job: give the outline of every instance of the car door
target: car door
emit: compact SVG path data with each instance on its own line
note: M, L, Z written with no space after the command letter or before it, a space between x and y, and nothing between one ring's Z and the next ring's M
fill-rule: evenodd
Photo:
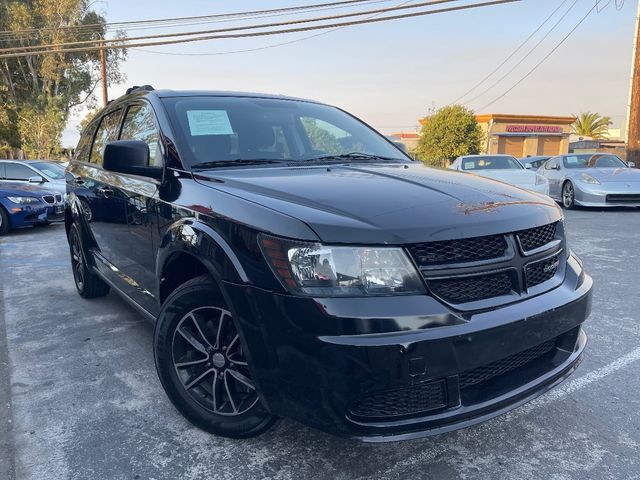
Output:
M109 243L109 268L111 274L115 274L122 290L149 313L154 314L157 306L156 294L155 259L151 236L151 220L154 210L155 198L159 184L156 180L140 176L104 171L109 178L108 183L109 190L104 193L107 203L106 209L113 209L117 214L118 220L114 219L103 223L102 228L103 241ZM150 165L162 165L163 161L159 141L159 132L153 109L147 102L140 102L126 105L118 140L140 140L148 143L150 154Z
M560 161L561 157L553 157L544 164L543 171L544 176L548 179L549 185L549 195L556 199L560 197L560 191L561 179L562 175L559 169Z

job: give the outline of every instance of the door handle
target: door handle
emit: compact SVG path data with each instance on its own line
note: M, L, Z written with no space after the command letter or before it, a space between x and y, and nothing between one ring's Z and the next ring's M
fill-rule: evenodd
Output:
M105 196L113 194L113 190L109 187L101 187L97 189L97 192Z

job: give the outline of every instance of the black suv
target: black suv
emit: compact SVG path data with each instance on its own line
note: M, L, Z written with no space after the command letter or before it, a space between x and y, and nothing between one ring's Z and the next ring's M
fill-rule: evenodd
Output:
M67 174L66 227L77 291L85 298L103 296L112 288L155 324L155 360L161 383L176 408L195 425L216 434L241 438L264 432L278 416L287 416L327 432L373 441L412 438L472 425L514 408L557 385L576 368L587 341L581 327L590 310L592 281L567 245L562 213L551 199L484 178L429 168L412 160L386 138L341 109L310 101L269 95L200 91L161 91L138 86L108 105L84 130Z

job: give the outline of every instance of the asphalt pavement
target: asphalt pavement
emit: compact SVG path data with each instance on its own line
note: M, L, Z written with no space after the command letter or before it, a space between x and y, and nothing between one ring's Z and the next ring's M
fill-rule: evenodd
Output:
M178 414L164 394L154 368L152 345L153 327L113 293L99 300L84 300L75 293L63 225L56 225L13 232L0 240L0 479L221 479L230 478L329 479L408 478L440 479L640 479L640 210L585 210L566 212L570 245L583 259L595 282L593 312L585 326L589 339L585 359L573 376L554 390L508 414L469 429L419 440L386 444L364 444L337 438L285 419L263 436L245 441L214 437L193 427Z

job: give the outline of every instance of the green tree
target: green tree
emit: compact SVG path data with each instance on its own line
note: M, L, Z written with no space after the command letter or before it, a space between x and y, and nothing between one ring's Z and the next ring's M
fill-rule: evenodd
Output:
M94 92L100 81L100 69L99 52L95 50L88 52L71 52L0 59L0 130L0 148L7 156L21 150L29 156L50 157L60 150L60 138L72 109L84 104L95 106ZM104 36L106 32L104 18L91 9L90 2L86 0L5 0L0 2L0 31L14 32L13 36L2 44L2 48L16 48L93 40ZM107 50L107 84L121 83L124 79L117 66L126 58L126 50ZM124 38L120 31L116 36ZM78 26L85 26L81 29L73 28Z
M590 137L594 139L603 139L608 137L608 131L609 127L612 123L610 117L600 116L599 113L586 112L580 114L572 125L572 133L582 136Z
M446 160L452 160L461 155L476 154L480 152L483 135L473 112L461 105L453 105L442 108L432 115L426 118L422 130L415 153L418 158L429 165L437 167L446 167Z

